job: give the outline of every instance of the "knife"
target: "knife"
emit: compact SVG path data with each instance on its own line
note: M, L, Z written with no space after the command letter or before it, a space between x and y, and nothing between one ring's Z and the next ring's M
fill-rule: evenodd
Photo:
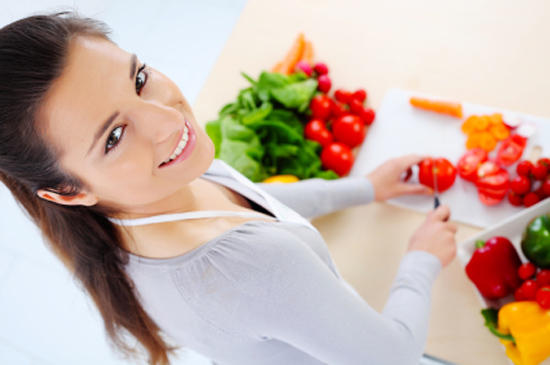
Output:
M436 209L438 208L440 204L438 187L437 182L437 168L434 164L432 167L432 171L434 186L434 209Z

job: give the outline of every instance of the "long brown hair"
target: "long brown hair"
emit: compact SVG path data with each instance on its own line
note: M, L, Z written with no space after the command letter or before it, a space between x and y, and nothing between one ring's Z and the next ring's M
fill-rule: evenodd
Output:
M69 206L47 201L37 196L38 189L50 190L65 195L77 195L82 188L88 188L84 182L59 167L56 148L47 144L38 131L36 116L40 104L53 81L61 75L66 61L70 40L77 35L99 36L111 41L109 28L103 23L94 19L82 17L73 12L66 11L50 14L30 16L11 23L0 29L0 180L4 183L40 230L49 246L90 295L102 316L106 331L113 344L126 356L138 356L138 352L125 341L123 331L127 331L136 338L148 353L150 364L169 364L168 355L176 349L166 343L159 328L143 309L134 291L133 283L123 269L129 258L122 249L120 233L107 217L119 213L108 207L97 204L93 206Z

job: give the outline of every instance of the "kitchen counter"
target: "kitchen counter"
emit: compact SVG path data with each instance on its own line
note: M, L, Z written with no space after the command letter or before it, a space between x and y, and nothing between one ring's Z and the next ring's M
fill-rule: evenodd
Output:
M368 92L368 104L377 109L386 91L395 87L444 96L459 101L468 101L542 116L550 117L550 46L550 2L543 0L523 2L497 0L450 2L432 0L418 1L326 1L320 0L282 1L251 0L246 6L194 105L195 115L201 124L216 118L218 109L236 97L238 90L247 85L239 72L244 71L256 78L262 69L268 69L285 54L298 33L302 31L315 46L315 60L327 62L334 88L355 89L365 87ZM374 309L382 310L401 257L411 235L424 219L423 214L379 203L354 207L318 218L312 222L322 233L342 274ZM507 359L499 342L484 328L478 299L459 262L455 261L444 269L435 283L432 298L432 307L426 352L459 364L507 364ZM480 229L460 224L457 236L458 243L477 233Z

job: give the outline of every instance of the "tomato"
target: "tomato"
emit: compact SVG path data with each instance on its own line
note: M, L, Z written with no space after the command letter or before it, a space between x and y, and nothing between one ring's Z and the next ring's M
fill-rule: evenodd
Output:
M362 112L364 108L362 103L356 99L354 99L352 98L349 103L350 110L357 115Z
M358 116L349 114L341 116L337 119L336 119L332 125L332 130L334 137L336 141L341 142L347 145L351 148L353 148L362 143L364 139L366 134L366 130L364 125L362 121Z
M510 189L515 193L519 195L523 195L529 192L531 188L531 183L530 179L524 176L518 176L516 177L510 181Z
M332 103L332 116L337 117L350 113L348 109L347 108L346 104L336 101Z
M331 80L326 74L322 74L324 75L320 75L317 80L318 82L318 88L321 92L326 93L328 93L332 85Z
M550 309L550 286L545 286L538 289L535 297L537 302L541 308L546 309Z
M348 91L341 89L337 89L334 93L334 98L338 101L346 104L350 101L352 97L352 93Z
M475 182L477 179L477 170L481 163L485 162L488 158L488 155L486 151L480 148L473 148L475 149L468 150L460 159L457 165L458 174L464 179L468 181Z
M515 292L515 298L517 301L528 300L535 300L536 294L538 289L538 285L535 280L527 280L522 283L522 284Z
M452 186L456 177L456 168L446 158L427 158L419 163L420 170L419 171L419 179L420 183L433 189L434 189L434 178L433 173L435 168L438 188L439 192L444 192Z
M477 174L476 187L481 188L496 190L507 190L509 183L509 176L507 171L499 166L495 163L491 161L486 161L479 166Z
M516 171L518 175L529 177L534 166L532 162L528 160L524 160L524 161L519 162L517 166L516 167Z
M533 176L536 180L544 180L546 177L548 173L547 168L544 164L538 163L536 164L535 164L531 171Z
M511 165L520 159L523 153L527 140L526 138L517 134L513 134L502 142L498 150L496 159L499 164L506 167Z
M516 206L523 206L523 196L517 194L510 190L508 193L508 199L511 205Z
M346 175L350 171L354 161L354 157L350 148L344 144L338 142L334 142L324 147L321 153L321 161L323 166L328 169L331 169L341 176Z
M363 108L359 114L360 117L365 124L365 125L370 126L373 122L375 118L375 113L373 109L369 108Z
M319 62L314 65L314 69L317 74L322 75L328 74L329 71L327 65L323 63Z
M310 104L310 110L311 108L313 118L318 118L324 120L330 117L331 113L332 105L333 101L328 96L324 94L316 95L312 100Z
M536 272L536 267L533 263L529 262L528 262L521 264L518 270L518 275L522 280L526 280L532 277Z
M304 134L307 139L313 140L319 142L323 147L329 144L333 141L333 137L331 133L326 129L325 122L317 118L312 118L306 125L304 129Z
M367 94L365 90L363 89L358 89L352 94L352 98L357 100L363 104L367 97Z
M495 198L491 196L486 194L486 192L481 189L482 190L478 190L478 197L481 202L485 205L490 206L495 205L501 202L503 198Z
M530 192L524 196L523 203L526 207L530 207L530 206L534 205L540 201L540 197L534 192Z
M539 285L542 286L550 285L550 269L542 269L537 273L536 280Z

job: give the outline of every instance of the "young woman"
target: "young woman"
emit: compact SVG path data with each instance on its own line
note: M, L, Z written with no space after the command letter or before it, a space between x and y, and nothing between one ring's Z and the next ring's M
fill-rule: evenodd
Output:
M197 122L181 91L171 80L109 40L106 25L70 12L24 18L0 29L0 178L42 231L50 246L92 297L103 318L108 335L121 350L132 355L136 350L123 339L124 330L134 336L148 353L150 364L166 364L174 347L187 346L223 364L416 364L422 353L426 337L432 283L442 266L447 265L455 255L455 226L447 222L450 212L444 205L430 214L411 239L383 313L376 313L339 275L321 235L307 219L354 205L383 200L403 194L430 194L423 186L402 183L399 178L406 169L420 161L421 156L407 156L388 161L367 176L346 177L336 180L310 179L291 184L254 184L223 161L214 158L214 145Z

